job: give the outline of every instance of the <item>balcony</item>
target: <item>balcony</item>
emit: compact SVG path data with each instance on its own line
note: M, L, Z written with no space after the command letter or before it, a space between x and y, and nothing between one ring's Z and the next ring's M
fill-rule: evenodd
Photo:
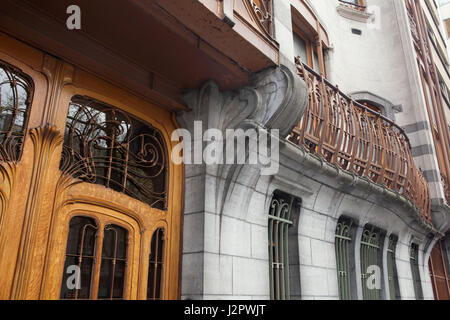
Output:
M358 176L368 178L371 182L381 185L406 197L412 201L427 222L431 223L430 202L430 195L428 185L424 177L414 164L409 141L403 130L390 120L358 103L347 96L321 76L300 61L299 56L296 60L297 73L306 82L309 92L309 104L301 121L293 130L290 136L291 141L306 148L310 152L318 155L326 161Z
M252 73L278 65L279 61L279 46L272 35L273 27L272 0L124 0L120 1L102 0L79 0L75 2L81 9L81 30L69 30L66 25L67 9L75 1L69 0L3 0L0 9L0 30L41 50L92 73L134 93L159 107L173 111L186 110L182 96L183 89L197 88L210 79L216 81L223 90L234 90L248 85Z
M340 5L353 9L361 11L365 11L367 6L361 5L359 1L352 1L354 2L349 1L339 0L340 4Z

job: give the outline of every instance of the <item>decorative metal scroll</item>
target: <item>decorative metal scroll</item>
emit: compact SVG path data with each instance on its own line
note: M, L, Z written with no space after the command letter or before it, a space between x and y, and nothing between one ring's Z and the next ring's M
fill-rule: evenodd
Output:
M271 35L272 37L272 0L247 0L251 6L258 20L258 21L270 37Z
M147 124L114 107L108 106L85 97L75 96L70 104L66 125L63 154L59 168L65 173L86 182L99 184L125 194L148 204L158 209L165 210L167 205L167 168L166 149L162 135L158 130Z
M428 184L420 171L415 167L408 138L402 129L390 120L358 103L348 97L309 67L301 62L300 57L296 57L297 73L305 81L309 91L309 103L302 120L293 130L290 137L291 141L306 148L309 152L317 154L330 163L336 164L342 169L371 180L409 198L422 214L423 220L430 223L431 219L430 194Z
M0 162L15 162L20 161L26 133L29 115L29 110L33 95L33 88L32 81L19 70L1 61L0 62Z

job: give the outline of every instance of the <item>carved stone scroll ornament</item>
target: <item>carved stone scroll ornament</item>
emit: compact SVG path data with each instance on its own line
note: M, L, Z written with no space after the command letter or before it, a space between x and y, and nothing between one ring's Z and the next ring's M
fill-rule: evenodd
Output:
M254 128L258 132L278 129L280 140L287 136L295 125L299 122L306 108L308 100L308 95L305 83L285 66L270 68L256 74L252 77L251 86L243 88L237 91L229 91L221 92L216 82L210 81L198 90L189 91L184 97L187 104L192 110L179 115L178 120L181 126L194 135L194 121L202 121L202 130L211 129L218 129L224 133L228 129L243 129ZM261 167L251 165L225 164L207 168L208 172L220 178L220 182L216 184L216 190L208 190L215 193L217 213L223 212L226 198L230 196L234 189L233 187L238 177L247 176L246 183L250 190L257 182L261 172ZM242 212L246 212L245 207L250 201L242 201ZM248 199L249 195L243 195L242 199Z
M184 96L185 102L193 111L183 113L178 116L178 120L181 126L193 132L194 121L203 121L203 129L213 128L221 130L242 128L252 123L256 127L260 127L268 130L273 129L280 129L280 136L287 136L302 117L308 102L308 92L304 81L285 66L267 69L253 75L250 86L242 88L237 91L229 91L221 92L217 84L213 81L207 81L200 89L187 92Z

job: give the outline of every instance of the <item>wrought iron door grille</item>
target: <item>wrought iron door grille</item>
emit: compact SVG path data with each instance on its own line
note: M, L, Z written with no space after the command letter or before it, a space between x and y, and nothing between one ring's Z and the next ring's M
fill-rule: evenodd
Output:
M270 272L270 292L272 300L290 300L289 266L289 256L288 243L289 229L294 223L291 216L294 203L294 197L283 194L275 194L270 205L269 222L269 250Z
M86 97L74 96L70 104L66 125L63 153L60 168L64 172L86 182L99 184L125 194L146 203L155 208L163 210L167 209L167 152L162 134L155 128L114 107L109 106Z
M113 300L120 300L124 299L124 290L127 265L128 231L116 225L110 225L105 226L104 231L103 244L102 248L101 263L98 290L98 299Z
M162 299L162 292L163 288L162 286L164 262L165 258L164 249L165 251L165 234L164 229L160 228L155 231L152 237L151 246L151 251L149 261L148 283L147 290L147 300L158 300Z
M362 236L360 253L361 257L361 271L363 294L363 300L380 300L380 290L375 288L376 289L370 289L366 282L371 275L367 273L370 266L378 266L381 270L381 265L379 259L380 242L381 232L380 230L372 226L366 226L363 232Z
M353 222L351 219L341 218L337 225L335 236L335 246L338 276L339 296L341 300L352 300L351 290L350 275L349 269L350 271L350 254L349 250L352 243L351 232Z
M93 269L95 262L95 250L98 227L94 219L83 217L75 217L70 221L69 230L69 234L67 243L66 254L60 297L62 299L91 299L91 283L93 276ZM70 266L77 266L80 271L80 284L79 288L75 287L69 287L67 283L71 275L68 271Z
M0 162L16 162L20 161L27 129L29 114L34 88L30 78L16 68L0 60Z
M69 232L66 250L66 257L61 288L60 298L68 300L89 299L94 299L95 295L94 292L98 291L97 299L110 300L120 300L124 299L126 274L128 259L128 230L112 224L106 225L101 234L99 228L94 219L88 217L78 216L72 218L69 225ZM77 281L71 281L78 277L73 267L78 267L79 273L79 287L76 286ZM99 271L95 266L100 266Z

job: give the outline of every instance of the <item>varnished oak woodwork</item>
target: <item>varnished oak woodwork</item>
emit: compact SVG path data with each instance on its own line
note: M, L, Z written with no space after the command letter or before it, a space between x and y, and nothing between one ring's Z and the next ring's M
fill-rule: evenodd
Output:
M85 216L94 218L100 227L97 240L101 243L103 228L106 224L115 224L126 229L129 237L128 258L124 291L124 299L147 299L147 282L151 237L157 228L164 228L166 236L162 299L179 299L179 274L181 235L181 222L183 183L183 168L168 161L168 190L167 211L161 211L125 195L99 185L90 184L75 179L59 170L66 119L70 100L75 95L87 96L118 108L150 124L161 132L167 147L167 157L171 154L173 145L170 139L171 132L177 128L173 114L153 105L137 96L57 58L48 55L0 32L0 59L18 68L32 79L34 90L27 133L21 160L17 163L0 162L0 299L59 299L65 259L65 253L70 219L75 216ZM92 286L92 297L96 298L97 288ZM98 260L93 269L101 268Z

